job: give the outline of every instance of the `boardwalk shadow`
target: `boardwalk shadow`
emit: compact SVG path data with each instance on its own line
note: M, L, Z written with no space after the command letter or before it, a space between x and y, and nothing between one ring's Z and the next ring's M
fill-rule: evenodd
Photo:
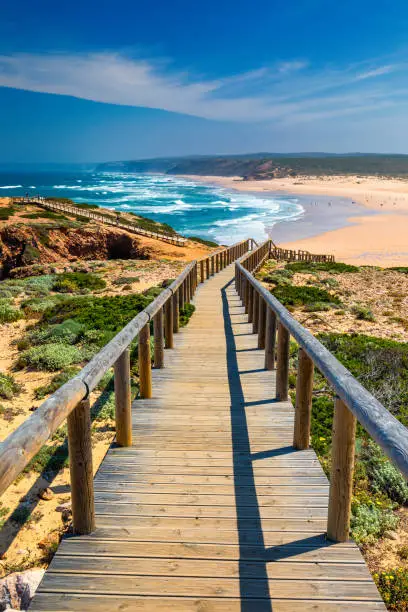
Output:
M273 398L260 401L245 402L240 376L237 355L240 351L236 348L235 337L242 335L233 333L233 321L230 315L228 290L233 284L233 280L221 289L227 354L227 367L231 405L230 411L231 423L235 494L240 555L239 562L239 571L241 606L241 612L271 612L273 608L269 586L267 564L273 562L288 559L302 552L312 551L332 544L326 540L324 533L302 538L289 544L266 548L262 527L261 515L257 497L254 473L254 461L290 454L294 452L292 445L251 454L246 408L257 405L277 403ZM257 566L256 571L248 569L248 561L255 561ZM248 507L251 507L250 527L248 527Z
M260 598L256 604L256 609L260 612L268 612L272 611L267 572L266 557L263 553L265 546L257 497L251 456L249 436L245 408L244 395L241 383L236 351L236 347L229 308L227 290L231 286L232 281L221 289L226 343L227 368L231 402L230 412L232 437L234 482L240 555L239 564L240 595L241 601L241 612L249 612L254 609L254 598ZM248 577L247 566L248 557L245 561L245 550L253 543L260 547L260 551L265 559L259 559L255 580ZM252 508L250 532L247 526L248 518L248 505Z

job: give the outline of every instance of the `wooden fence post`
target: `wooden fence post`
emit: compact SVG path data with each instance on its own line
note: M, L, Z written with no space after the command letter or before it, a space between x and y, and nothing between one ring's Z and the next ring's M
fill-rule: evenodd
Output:
M303 348L299 348L298 355L298 365L296 387L296 394L295 417L293 446L300 450L309 449L310 437L311 415L312 405L313 381L314 373L314 364Z
M245 277L244 296L244 304L245 310L244 308L245 313L248 313L249 311L249 305L250 287L250 283Z
M80 402L67 418L69 455L71 486L73 525L74 533L81 535L90 534L95 528L95 513L92 456L90 403L89 398Z
M114 380L115 402L116 441L119 446L131 446L132 440L131 396L130 375L130 353L129 349L125 349L117 360L114 365Z
M151 366L150 343L150 323L148 323L140 330L139 335L138 349L139 355L139 385L140 397L144 399L148 399L152 397L152 381Z
M215 265L214 256L212 256L211 259L211 275L213 276L215 272Z
M204 281L204 260L201 260L200 263L200 271L201 283L205 282Z
M208 256L206 260L205 259L206 269L206 278L208 279L210 276L210 260Z
M249 283L248 303L248 323L252 323L253 319L253 295L254 289L251 283Z
M346 542L349 537L354 464L356 419L351 412L340 398L336 398L334 414L332 440L332 464L330 482L327 534L328 539L339 542Z
M276 385L276 396L279 401L286 401L288 398L288 388L289 366L289 358L290 336L288 331L280 321L278 327L278 339L277 362Z
M174 345L173 340L173 301L171 297L167 301L165 305L165 345L166 349L172 349Z
M266 319L265 342L265 369L269 370L273 370L275 367L275 358L276 336L276 316L271 308L267 307L266 312Z
M185 283L182 283L179 288L178 290L179 300L179 313L184 306L184 289L183 284Z
M173 333L178 333L179 331L179 305L178 290L176 290L173 295L172 297L173 301Z
M253 291L253 322L252 320L253 328L253 332L254 334L258 333L259 314L259 295L257 290L254 286Z
M259 295L258 320L258 349L265 349L265 340L266 318L266 307L265 300Z
M156 314L153 319L154 345L154 364L155 368L164 368L164 331L163 308L160 308Z

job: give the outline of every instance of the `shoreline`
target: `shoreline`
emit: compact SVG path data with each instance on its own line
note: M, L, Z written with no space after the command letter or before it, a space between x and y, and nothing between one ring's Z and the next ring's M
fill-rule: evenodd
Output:
M198 181L258 195L262 194L275 196L296 195L318 201L336 198L336 202L331 206L318 206L315 211L311 211L302 203L305 213L301 219L277 223L272 230L277 243L284 248L303 249L315 253L334 254L337 260L358 265L371 265L387 267L408 265L408 181L375 177L341 176L281 178L258 181L244 181L238 177L219 177L190 175L185 177ZM342 217L338 215L338 201L348 202L348 213ZM276 236L278 230L280 235Z

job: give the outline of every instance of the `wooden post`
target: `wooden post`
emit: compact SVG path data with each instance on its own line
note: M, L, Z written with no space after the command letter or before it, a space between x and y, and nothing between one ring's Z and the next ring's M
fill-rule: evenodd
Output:
M173 340L173 301L170 297L165 304L165 345L166 349L172 349L174 345Z
M178 290L179 298L179 312L184 306L184 283L182 283L179 288Z
M258 349L265 349L265 340L266 318L266 307L265 300L259 295L258 320Z
M334 414L332 440L332 464L330 482L327 534L328 539L339 542L346 542L349 538L353 477L354 465L355 443L356 419L341 399L336 398Z
M250 288L250 284L248 280L246 279L245 278L244 295L244 299L245 313L248 313L249 311L249 304Z
M258 333L259 314L259 295L257 290L254 286L253 291L253 322L252 320L253 326L253 332L254 334Z
M116 426L116 441L118 445L124 447L132 445L132 429L131 406L130 368L130 353L129 349L125 349L114 365L114 380L115 402Z
M210 260L208 257L205 261L206 267L206 278L208 279L210 276Z
M164 345L163 310L161 307L156 314L153 319L154 343L154 364L155 368L164 368Z
M150 343L150 325L148 322L139 332L138 354L139 360L139 385L140 397L144 399L148 399L152 397L152 381L151 366Z
M275 367L275 358L276 336L276 316L271 308L267 307L266 318L265 343L265 369L269 370L273 370Z
M205 279L204 278L204 260L201 260L200 263L200 271L201 283L203 283Z
M74 533L81 535L90 534L95 528L95 516L92 459L90 403L89 398L80 402L67 418L70 472L73 522Z
M288 398L288 388L289 366L289 356L290 336L288 331L280 321L278 327L278 339L277 362L276 385L276 396L279 401L286 401Z
M211 275L214 275L215 271L215 265L214 256L212 256L211 259Z
M314 371L314 363L303 349L299 347L298 356L298 365L296 391L295 421L294 428L294 439L293 446L300 450L309 449L310 437L311 415L312 405L313 381Z
M253 285L249 283L248 303L248 323L252 323L253 319L253 294L254 290Z
M173 295L172 297L173 301L173 333L178 333L179 331L179 305L178 290L176 290Z

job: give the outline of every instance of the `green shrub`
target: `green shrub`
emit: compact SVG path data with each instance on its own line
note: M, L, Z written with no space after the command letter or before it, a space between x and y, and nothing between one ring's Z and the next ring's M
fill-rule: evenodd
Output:
M408 267L402 266L398 266L400 267L395 267L387 268L387 270L397 271L398 272L408 274Z
M378 574L374 574L374 578L381 595L389 610L400 612L407 612L408 608L408 570L401 568L393 568Z
M83 326L79 323L71 319L68 319L61 323L43 328L37 329L30 333L29 338L32 345L40 345L49 343L76 344L82 337L84 330Z
M123 277L119 277L113 280L111 284L118 285L125 285L140 282L140 278L136 276L125 276Z
M23 471L23 473L28 473L35 472L40 473L47 479L58 473L60 469L68 465L68 446L66 440L64 443L57 446L45 445L41 449L26 466Z
M40 297L32 298L25 300L21 303L21 306L27 316L37 316L41 315L48 309L52 308L58 303L62 302L66 297L55 295L54 296L44 297Z
M364 320L373 322L376 320L375 319L374 315L370 309L364 306L360 305L356 305L352 307L352 311L356 316L356 318L360 320Z
M43 211L35 213L30 213L21 215L21 218L28 219L37 219L41 218L59 220L67 220L67 217L61 214L58 214L54 212L46 210Z
M5 289L1 288L3 289L0 289L0 300L6 299L9 300L13 297L13 294L11 290Z
M186 326L188 322L195 310L195 306L189 303L186 303L183 308L180 309L180 326L182 327Z
M67 319L72 319L84 325L86 329L102 330L105 332L112 332L117 333L135 316L150 304L156 296L154 290L150 290L144 294L137 294L99 297L97 296L85 296L68 298L61 303L55 305L44 312L43 321L53 323L60 323ZM157 291L160 293L161 289Z
M407 504L408 498L408 485L398 469L392 464L384 454L379 446L369 439L362 447L358 457L364 462L369 480L371 490L376 493L384 493L393 501L401 505Z
M311 431L311 441L314 449L318 455L325 455L327 454L331 444L334 407L334 399L326 395L321 395L317 397L315 395L312 400Z
M69 366L54 376L48 384L43 386L37 387L34 391L34 397L39 400L53 393L72 378L79 372L80 368L76 366Z
M339 306L341 303L339 298L327 292L326 290L311 286L296 286L292 285L286 286L281 285L276 287L271 291L276 298L284 305L299 306L318 303L332 303Z
M317 303L313 303L305 305L305 311L309 312L313 312L330 311L332 306L328 303L318 302Z
M5 221L9 219L9 217L15 214L16 210L13 206L3 207L4 206L0 207L0 221Z
M74 346L57 343L50 343L39 346L35 346L25 351L19 356L17 364L20 368L25 367L29 367L40 370L51 371L55 371L66 367L72 364L80 362L82 358L82 354L78 347Z
M55 282L53 286L54 291L69 293L84 290L84 289L93 291L94 290L104 289L106 286L106 281L94 273L76 272L68 272L57 275Z
M24 313L20 309L13 307L11 303L7 300L2 299L0 302L0 324L2 324L16 321L24 317Z
M23 387L15 380L13 376L0 372L0 397L4 399L11 399L22 391Z
M408 425L408 344L361 334L349 334L321 333L317 337L361 383L388 409L404 424Z
M366 544L373 543L388 530L392 530L396 528L399 521L398 517L390 509L382 509L373 505L369 506L364 504L359 504L354 510L351 519L351 532L353 537L357 544Z
M201 243L209 247L213 247L216 248L220 245L218 243L211 240L200 238L202 237L194 236L188 236L189 240L196 242Z
M353 273L361 271L359 267L339 262L294 262L286 264L285 268L293 272L298 273L312 273L318 271L328 272L333 274L346 273Z

